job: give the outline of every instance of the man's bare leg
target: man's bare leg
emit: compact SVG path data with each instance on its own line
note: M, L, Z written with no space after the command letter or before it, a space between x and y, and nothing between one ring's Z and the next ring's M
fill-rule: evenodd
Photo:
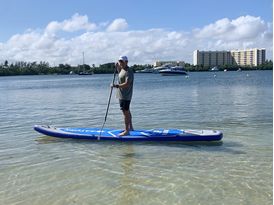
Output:
M129 111L130 121L129 126L129 130L132 131L134 130L132 122L132 116L130 110Z
M125 111L127 110L123 110L124 120L125 125L125 129L124 132L120 133L119 136L124 136L129 135L129 133L131 125L130 126L131 120L131 115L129 110Z

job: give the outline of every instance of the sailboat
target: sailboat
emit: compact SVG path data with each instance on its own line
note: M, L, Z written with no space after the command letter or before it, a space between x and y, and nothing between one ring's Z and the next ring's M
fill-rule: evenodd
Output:
M83 67L83 71L80 71L78 75L92 75L92 73L90 72L85 71L85 67L86 67L85 63L84 52L82 53L83 55L83 62L82 66L79 67Z

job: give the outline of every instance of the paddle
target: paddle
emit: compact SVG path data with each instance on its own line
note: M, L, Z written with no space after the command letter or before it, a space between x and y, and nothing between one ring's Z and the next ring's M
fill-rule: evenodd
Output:
M111 86L110 93L109 97L106 111L104 121L100 131L100 133L97 139L98 140L100 140L101 134L107 119L108 112L110 104L112 94L113 88L113 86ZM116 71L116 64L114 67L114 71L113 76L112 85L113 85L115 81Z

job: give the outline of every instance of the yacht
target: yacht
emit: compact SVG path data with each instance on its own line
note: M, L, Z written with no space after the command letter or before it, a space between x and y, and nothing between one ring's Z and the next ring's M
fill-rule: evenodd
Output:
M144 68L146 69L136 71L136 73L154 73L154 69L152 68Z
M168 64L164 64L164 65L153 68L155 73L157 73L162 70L169 69L172 67L172 64L166 63Z
M176 67L172 67L161 70L159 72L162 76L166 76L177 75L188 75L184 68L180 66L174 66Z

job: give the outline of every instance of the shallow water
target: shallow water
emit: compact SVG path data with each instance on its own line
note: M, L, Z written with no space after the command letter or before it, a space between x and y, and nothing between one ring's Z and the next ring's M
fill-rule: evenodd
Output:
M131 107L135 129L142 128L217 129L223 131L224 135L222 142L204 143L171 143L143 142L131 143L60 139L43 136L32 130L33 124L50 124L61 127L100 127L103 122L109 94L109 85L112 80L112 75L75 76L25 76L0 78L0 168L0 204L35 204L39 205L66 204L190 204L272 204L272 166L272 149L273 115L272 110L273 98L272 71L251 71L247 72L218 72L214 78L214 73L190 73L189 78L182 76L162 76L155 74L135 74L134 95ZM123 128L123 121L117 100L113 94L106 127Z

